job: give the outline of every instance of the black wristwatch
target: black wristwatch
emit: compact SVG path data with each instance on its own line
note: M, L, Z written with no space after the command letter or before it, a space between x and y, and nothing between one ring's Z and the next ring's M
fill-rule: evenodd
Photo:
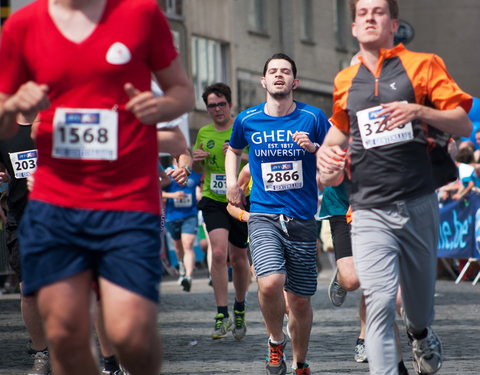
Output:
M185 169L186 172L188 177L189 176L192 174L192 169L187 165L186 165L181 168Z

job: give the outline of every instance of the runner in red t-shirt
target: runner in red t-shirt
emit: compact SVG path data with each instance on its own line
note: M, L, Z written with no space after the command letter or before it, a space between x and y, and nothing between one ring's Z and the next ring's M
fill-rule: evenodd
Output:
M161 269L159 255L160 207L157 162L156 122L172 120L193 107L193 90L177 55L166 20L154 0L56 0L37 0L11 16L3 27L0 52L0 136L8 136L17 132L16 115L39 112L39 124L35 131L39 157L34 188L20 228L22 265L26 294L36 293L50 349L53 370L56 375L97 374L98 370L90 349L90 282L98 276L107 334L120 360L131 374L157 374L160 366L160 348L156 325L158 290ZM162 98L154 96L150 90L152 72L165 94Z

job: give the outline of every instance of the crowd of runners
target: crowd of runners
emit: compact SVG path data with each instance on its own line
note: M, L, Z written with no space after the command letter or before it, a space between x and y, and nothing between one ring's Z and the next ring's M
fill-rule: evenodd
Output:
M324 190L320 216L330 220L337 269L328 290L333 305L341 306L347 292L361 288L360 330L354 360L368 363L371 375L409 374L401 356L396 314L402 316L411 346L415 373L435 374L442 365L442 344L433 327L439 215L436 189L453 178L432 155L448 155L439 162L452 163L447 150L450 136L469 136L473 127L467 115L473 98L461 90L449 74L441 58L434 54L413 52L393 42L399 23L398 0L350 0L353 34L360 48L351 65L334 78L333 115L328 119L320 108L294 100L294 90L300 85L295 60L283 53L274 53L264 63L260 84L267 100L232 117L231 89L222 82L205 87L202 98L213 122L201 128L190 152L179 127L167 124L194 108L194 88L181 64L165 17L154 0L37 0L12 15L2 29L0 48L0 160L9 173L0 173L0 182L9 181L9 206L6 229L13 268L20 278L22 313L31 340L29 352L35 361L29 375L96 375L158 375L161 368L161 338L156 328L162 267L160 257L162 221L160 185L166 199L167 226L184 272L180 282L186 293L195 287L193 242L197 233L197 207L201 212L208 238L208 261L216 308L212 313L212 339L220 340L230 334L241 341L247 333L248 311L245 300L253 274L258 284L258 298L266 329L266 374L286 375L289 360L295 375L321 372L308 366L308 351L313 315L311 300L317 289L317 215L319 189ZM174 160L159 183L158 151L171 154ZM95 323L102 359L100 365L91 348L91 326ZM229 306L228 284L231 267L235 301ZM162 96L152 92L152 77L162 90ZM292 359L284 357L287 343L292 347ZM288 319L288 335L282 329Z

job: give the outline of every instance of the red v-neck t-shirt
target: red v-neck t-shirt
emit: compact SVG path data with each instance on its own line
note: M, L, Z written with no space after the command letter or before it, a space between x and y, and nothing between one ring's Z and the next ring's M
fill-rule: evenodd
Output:
M160 208L157 163L156 127L140 123L125 107L129 99L123 88L126 82L130 82L141 91L150 90L151 73L168 67L177 56L168 24L157 4L152 0L108 0L102 16L92 33L79 43L73 42L65 37L55 24L48 11L48 0L37 0L12 15L4 25L0 46L0 92L12 95L25 82L31 80L49 87L48 95L51 102L50 109L41 112L36 141L39 154L34 186L30 198L65 207L98 210L120 210L148 212L158 214ZM72 157L68 153L52 155L54 132L53 119L63 108L86 110L84 115L74 114L70 117L74 123L80 122L93 123L98 119L96 110L110 110L118 115L115 145L116 157L108 160L98 160L77 155ZM98 132L93 124L88 131L78 133L68 128L68 132L61 135L69 142L77 142L79 133L83 142L97 142L101 148L107 133Z

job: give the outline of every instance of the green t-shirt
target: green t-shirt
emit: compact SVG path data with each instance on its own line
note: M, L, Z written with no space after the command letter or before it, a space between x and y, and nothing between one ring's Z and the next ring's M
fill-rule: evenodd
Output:
M202 196L204 196L220 202L227 202L226 193L225 157L223 150L223 144L231 138L232 127L224 131L220 131L216 130L214 124L210 124L201 128L198 133L194 146L194 149L198 149L201 143L202 145L202 150L210 154L204 161L205 172L204 183L202 192Z

